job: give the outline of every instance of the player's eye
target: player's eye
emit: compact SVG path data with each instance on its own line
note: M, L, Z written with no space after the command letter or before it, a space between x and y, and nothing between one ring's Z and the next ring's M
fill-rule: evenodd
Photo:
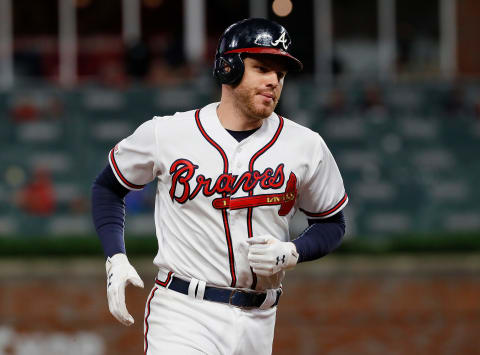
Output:
M255 67L261 72L264 73L266 73L268 70L269 69L263 66L259 65Z

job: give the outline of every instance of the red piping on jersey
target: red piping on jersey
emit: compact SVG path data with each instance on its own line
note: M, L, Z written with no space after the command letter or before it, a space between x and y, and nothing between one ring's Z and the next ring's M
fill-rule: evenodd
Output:
M158 288L156 286L152 291L147 303L147 313L145 317L145 333L144 337L145 345L144 355L146 355L148 350L148 345L147 336L149 328L148 317L149 319L150 311L150 305L151 301L154 296L155 293Z
M254 168L254 164L258 157L267 151L277 140L283 128L284 124L284 120L282 116L278 115L279 119L279 124L277 129L272 139L262 148L254 154L250 160L249 165L249 171L253 172ZM248 238L253 237L253 228L252 223L253 207L249 207L247 213L247 224ZM253 281L251 287L252 289L256 289L257 279L256 275L251 268L252 275L253 277ZM249 196L253 196L253 190L249 191Z
M344 204L348 197L346 193L345 194L341 200L332 208L324 212L318 213L314 213L306 211L302 209L299 209L308 216L311 217L323 217L333 213L336 211Z
M113 148L110 152L110 156L112 163L113 166L116 172L118 177L121 179L124 184L131 188L136 189L140 189L144 188L145 185L138 185L131 183L123 176L118 167L114 157L114 152Z
M232 280L231 283L231 287L235 287L236 283L235 261L229 225L228 222L228 218L226 209L222 209L222 216L224 227L226 239L228 250L230 270ZM224 168L223 173L226 174L228 173L228 159L225 153L221 147L207 134L202 125L199 118L200 110L196 110L195 115L195 119L197 126L204 137L220 154L223 160L224 164ZM227 198L227 192L222 193L223 198Z
M157 279L155 279L155 283L161 286L166 287L167 287L170 281L171 277L173 273L174 272L170 271L167 276L165 281L161 281Z

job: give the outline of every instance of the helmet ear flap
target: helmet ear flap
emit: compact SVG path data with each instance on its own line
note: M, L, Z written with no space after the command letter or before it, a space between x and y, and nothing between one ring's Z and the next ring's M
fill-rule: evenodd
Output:
M244 65L243 60L240 53L231 54L220 56L215 60L214 73L215 77L219 83L224 84L234 85L239 82L244 72Z

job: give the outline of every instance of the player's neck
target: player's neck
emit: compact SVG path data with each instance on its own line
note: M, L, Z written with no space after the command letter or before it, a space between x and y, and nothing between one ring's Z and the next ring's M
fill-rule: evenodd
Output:
M222 100L217 108L217 114L221 124L226 129L234 131L245 131L255 129L260 127L263 123L263 119L248 116L234 104L222 98Z

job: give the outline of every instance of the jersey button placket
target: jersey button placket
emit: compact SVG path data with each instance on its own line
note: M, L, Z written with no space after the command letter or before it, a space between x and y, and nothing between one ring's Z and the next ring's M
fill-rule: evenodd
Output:
M242 165L241 156L242 149L239 145L235 150L233 162L232 166L233 168L232 175L237 175L237 177L241 176L242 172L241 169ZM238 214L238 210L232 210L228 209L233 218L233 216Z
M242 156L241 158L242 149L241 145L237 147L236 154L236 165L237 173L241 173L240 168L241 170L242 164Z

